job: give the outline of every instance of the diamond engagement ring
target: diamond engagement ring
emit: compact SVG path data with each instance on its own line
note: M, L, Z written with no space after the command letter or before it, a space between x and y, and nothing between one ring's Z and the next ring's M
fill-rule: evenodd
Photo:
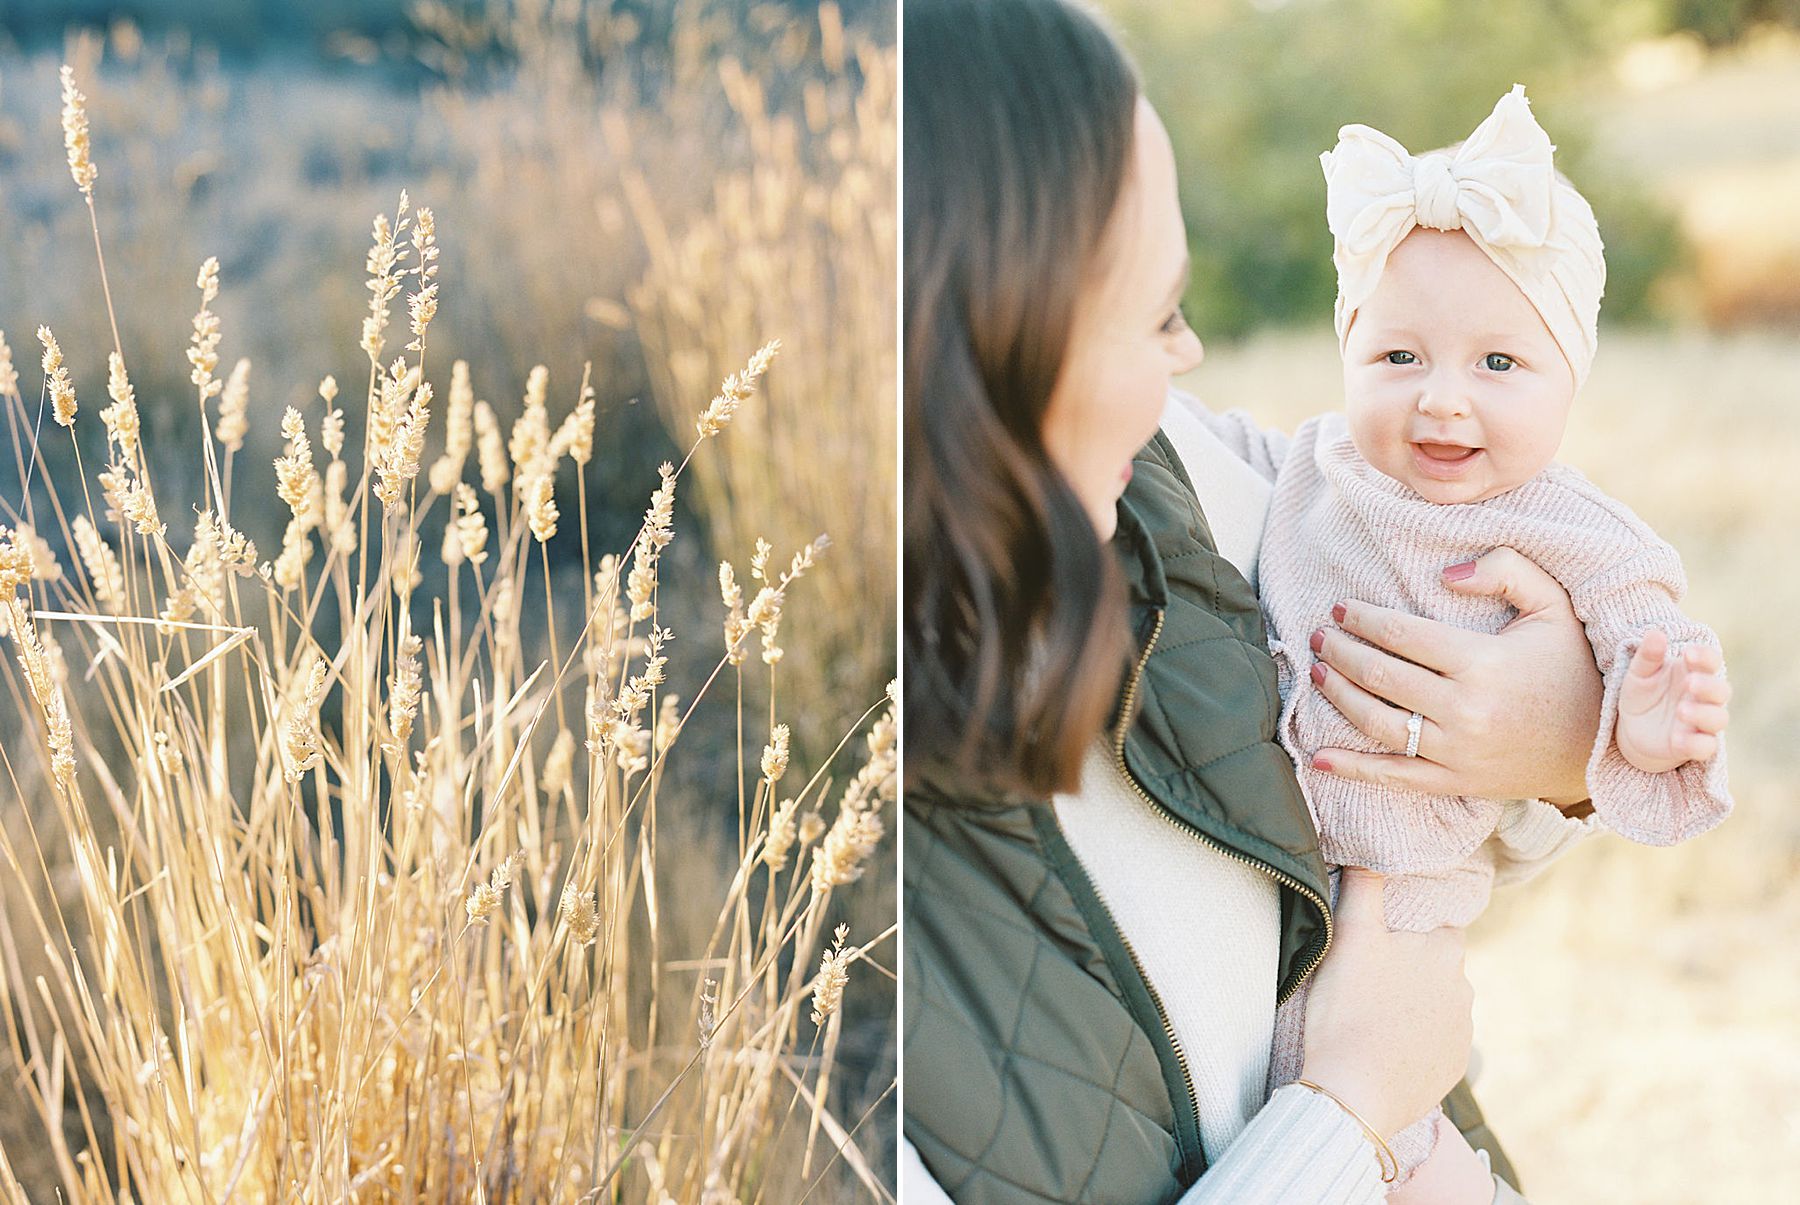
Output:
M1420 713L1415 711L1410 713L1407 723L1407 732L1408 736L1405 756L1409 758L1417 758L1424 716Z

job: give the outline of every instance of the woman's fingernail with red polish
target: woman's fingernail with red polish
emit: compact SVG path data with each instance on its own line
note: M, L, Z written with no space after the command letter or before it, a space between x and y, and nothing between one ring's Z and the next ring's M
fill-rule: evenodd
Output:
M1333 606L1331 613L1334 622L1342 624L1346 616L1346 607L1341 603Z
M1321 771L1330 772L1332 768L1331 764L1327 759L1320 755L1315 755L1312 759L1311 763L1313 768Z
M1315 685L1322 685L1326 678L1326 667L1321 663L1315 663L1311 669L1311 677Z
M1310 637L1309 644L1313 652L1317 653L1321 652L1324 641L1324 634L1323 630L1317 630Z
M1461 581L1473 576L1476 570L1476 565L1472 560L1447 567L1443 572L1444 579L1451 581Z

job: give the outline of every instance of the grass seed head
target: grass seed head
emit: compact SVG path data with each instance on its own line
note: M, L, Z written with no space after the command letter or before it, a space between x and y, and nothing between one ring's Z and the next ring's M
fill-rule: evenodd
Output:
M423 354L427 329L436 312L438 300L438 287L433 281L437 273L439 249L435 237L434 211L422 206L416 213L411 239L416 255L415 265L412 270L421 285L420 289L409 296L408 303L414 341L408 345L408 350Z
M772 730L770 738L762 754L760 767L764 778L772 788L784 775L788 767L790 752L790 732L787 724L776 724Z
M221 394L216 435L222 445L230 452L240 451L247 431L248 381L251 363L248 358L240 358L235 363Z
M822 1026L827 1018L838 1010L848 979L848 964L858 955L855 949L845 947L849 926L840 924L834 932L834 946L823 955L820 970L814 981L812 1020L816 1026Z
M404 750L412 732L414 721L419 709L422 686L420 669L421 637L408 632L401 640L389 688L389 722L390 738L383 746L391 753L398 754Z
M457 517L454 525L461 559L478 566L487 560L488 529L478 496L468 484L458 482L456 489L456 501Z
M774 871L783 870L788 864L790 852L798 835L796 816L798 804L796 799L783 799L772 812L768 833L761 856L762 861Z
M531 472L534 465L549 448L550 436L545 398L547 389L547 369L539 364L530 371L523 407L519 418L515 421L508 442L508 452L513 470L522 480Z
M465 909L470 925L485 925L493 912L501 902L501 893L486 882L476 882L465 902Z
M728 562L722 561L719 567L719 581L721 597L727 612L723 626L728 664L741 665L746 660L748 651L747 638L754 626L745 615L742 590L736 579L734 567Z
M165 534L166 526L161 524L153 495L128 465L114 462L108 469L97 474L96 479L109 506L108 518L116 523L130 523L139 534L159 538Z
M85 95L76 87L73 68L65 63L60 70L63 106L61 116L67 160L71 175L79 190L91 199L97 172L91 158L90 138Z
M193 319L193 331L187 356L192 368L190 379L198 388L202 404L222 391L225 384L215 378L219 360L217 348L221 337L221 326L218 316L210 310L210 303L217 297L219 264L216 257L209 257L201 266L195 283L202 293L202 306Z
M700 1007L697 1025L699 1045L703 1049L709 1048L716 1035L719 1023L717 1007L718 1003L718 982L709 977L704 980L700 995Z
M660 696L659 708L655 723L653 746L656 753L660 755L670 748L678 737L682 727L682 721L679 711L680 701L677 695L670 693Z
M16 400L20 398L17 373L13 358L13 353L5 338L4 331L0 331L0 396L10 397Z
M9 602L13 600L19 587L27 585L33 578L33 556L28 546L18 538L16 533L0 525L0 599Z
M39 326L37 336L44 349L42 364L52 402L54 419L60 426L72 427L78 408L71 380L59 344L47 326Z
M298 517L293 517L286 526L281 550L272 566L272 579L281 590L289 592L299 589L304 583L304 571L311 560L314 551L310 536L311 524Z
M386 214L377 214L373 220L372 245L365 262L366 286L371 294L369 314L363 320L361 345L373 364L379 364L385 345L385 331L389 320L390 304L400 286L396 270L403 253L396 245L393 226ZM405 213L405 197L403 192L400 212Z
M564 429L568 432L567 441L568 454L577 465L586 465L592 458L596 416L596 397L592 386L587 386L576 408L565 422Z
M334 457L327 466L322 493L324 537L332 549L347 556L357 550L359 537L345 494L348 482L348 468L344 461ZM327 415L323 437L329 439L331 415ZM342 412L333 411L340 416Z
M726 376L718 393L697 419L696 428L701 438L711 438L721 433L729 424L743 404L753 393L756 385L781 347L779 339L769 342L753 354L743 370Z
M307 772L317 767L322 761L322 737L318 724L319 709L323 701L329 662L315 651L308 665L303 693L290 713L284 734L286 758L285 777L289 783L299 783Z
M555 459L547 450L535 459L519 479L524 495L524 503L531 532L540 544L548 542L556 534L560 513L554 498Z
M307 525L308 531L322 519L315 504L319 483L303 418L296 407L289 406L285 410L280 430L287 442L286 452L274 461L277 477L278 495L289 507L295 520Z
M108 394L113 403L101 410L100 415L107 430L109 439L116 444L124 458L129 461L135 456L141 437L140 418L135 399L135 392L128 378L122 357L115 351L109 354Z
M48 542L28 524L21 524L14 534L14 540L29 558L32 579L46 584L62 580L62 571Z
M418 383L400 420L393 427L378 465L379 480L375 491L389 513L396 512L405 500L406 488L418 475L429 417L429 407L432 396L432 386L428 383Z
M850 884L861 878L865 863L885 834L885 826L877 813L845 808L841 810L815 851L811 874L813 891L821 894L833 888Z
M573 733L566 729L560 729L545 760L541 785L545 794L552 798L560 796L570 789L573 767L573 757L575 745Z
M473 446L473 418L474 400L467 361L457 360L453 366L445 419L445 451L433 464L429 472L429 484L434 494L450 494L460 480L467 457Z
M573 941L582 946L592 944L597 933L598 921L595 892L580 892L572 883L564 887L561 897L559 911Z
M474 422L482 487L491 496L498 500L511 475L505 444L496 416L487 401L476 401L474 409Z

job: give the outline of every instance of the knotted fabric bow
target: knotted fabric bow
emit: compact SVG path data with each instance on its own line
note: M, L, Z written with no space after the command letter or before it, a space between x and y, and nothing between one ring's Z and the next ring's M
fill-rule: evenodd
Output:
M1578 387L1586 379L1595 351L1597 314L1605 280L1603 248L1591 206L1554 168L1552 143L1533 117L1522 85L1515 86L1460 146L1415 157L1388 135L1361 124L1342 126L1336 148L1320 156L1327 184L1327 213L1339 283L1335 320L1342 350L1356 312L1378 285L1390 254L1415 227L1464 231L1521 290L1541 316L1572 369Z

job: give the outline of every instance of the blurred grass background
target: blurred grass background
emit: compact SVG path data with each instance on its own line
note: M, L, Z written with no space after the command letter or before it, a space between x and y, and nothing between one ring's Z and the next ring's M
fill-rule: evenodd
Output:
M790 607L778 718L793 727L795 764L817 766L895 674L895 5L889 0L373 0L0 0L0 319L30 397L37 385L35 327L55 329L85 405L99 408L111 340L87 218L62 157L57 68L71 62L88 97L109 276L149 448L180 449L152 465L157 490L168 498L200 497L193 393L184 356L203 258L220 258L224 366L251 359L249 435L240 458L240 492L270 485L282 407L312 412L321 376L357 383L368 371L359 343L370 220L404 190L435 211L443 265L430 376L444 397L452 360L468 360L475 390L510 428L533 364L548 366L553 410L572 407L588 363L600 408L587 516L597 546L624 549L636 530L660 460L678 458L717 383L768 338L782 338L785 352L733 429L693 465L677 503L679 537L665 554L672 680L692 681L716 660L722 614L713 569L728 558L743 572L758 534L771 539L778 563L822 531L835 541ZM692 803L665 828L671 882L688 867L735 862L734 799L720 795L739 747L730 713L697 713L665 790ZM893 982L873 972L851 980L837 1094L879 1168L892 1164ZM580 626L581 564L573 482L560 481L564 531L549 545L562 632ZM891 843L844 910L855 934L878 934L895 916ZM692 899L672 901L676 928L689 913L703 943L725 880L695 873ZM234 518L265 549L281 545L277 508L246 507ZM0 1104L0 1139L23 1151L34 1120ZM22 488L10 454L0 458L0 495L16 507ZM100 463L98 422L76 426L89 466ZM195 515L168 512L171 543L185 547ZM435 590L444 571L432 549L419 566ZM12 740L20 718L0 704L0 740ZM425 458L441 450L441 425L433 424ZM75 557L46 531L65 566ZM347 414L353 446L363 416Z
M1800 605L1800 573L1789 554L1800 516L1800 21L1800 5L1784 2L1530 0L1498 6L1426 0L1204 0L1179 6L1110 0L1174 142L1196 272L1187 307L1209 355L1184 384L1216 408L1243 406L1282 428L1341 403L1341 374L1330 319L1334 285L1318 158L1345 122L1368 122L1418 151L1463 137L1513 82L1525 83L1566 172L1596 205L1610 267L1598 362L1576 405L1561 456L1636 510L1682 552L1690 583L1687 609L1721 633L1735 692L1728 747L1737 813L1715 833L1666 851L1605 837L1578 849L1535 882L1504 891L1470 933L1481 1101L1537 1205L1577 1202L1679 1203L1777 1200L1800 1151L1800 962L1790 953L1800 929L1800 687L1778 645Z
M59 144L57 67L70 61L88 96L116 307L151 443L195 439L185 358L198 263L219 256L225 363L251 358L252 424L243 459L266 464L281 448L274 420L287 404L308 406L323 374L358 380L368 222L404 189L436 211L445 272L433 343L442 360L468 359L476 392L510 425L532 365L549 367L551 396L572 405L589 361L598 398L597 474L605 484L590 516L600 543L622 546L634 532L659 459L673 454L720 380L768 338L783 338L787 353L726 447L730 483L702 463L694 495L708 539L687 544L697 573L725 558L747 560L755 535L768 536L781 558L823 531L839 544L820 569L825 603L793 642L790 681L815 684L793 699L797 748L820 755L893 674L894 608L867 601L894 598L894 27L892 0L756 2L752 0L384 0L363 4L0 1L0 324L21 363L33 361L30 332L43 322L58 332L82 398L103 398L108 325L83 207L73 202ZM172 534L185 537L192 515L171 515ZM275 525L245 534L278 546ZM699 598L693 620L717 621ZM0 486L18 497L10 464Z

